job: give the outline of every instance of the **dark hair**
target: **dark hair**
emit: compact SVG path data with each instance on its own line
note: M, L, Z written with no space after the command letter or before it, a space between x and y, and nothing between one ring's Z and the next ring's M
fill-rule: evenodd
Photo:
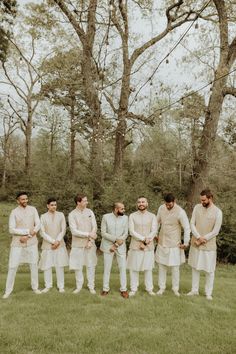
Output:
M28 196L28 193L24 191L20 191L22 192L18 192L16 196L16 200L17 199L21 196L24 195Z
M48 198L47 203L47 205L51 203L52 202L57 202L57 199L53 197L49 197L51 198Z
M113 204L113 212L118 206L118 204L120 204L124 205L124 203L119 201L115 202Z
M200 194L202 196L206 196L208 199L213 198L213 195L210 189L206 188L207 189L202 190Z
M137 199L137 200L143 198L147 200L147 197L143 196L145 195L140 195Z
M175 201L175 197L172 193L168 193L163 196L165 197L163 197L165 202L167 203L174 202Z
M74 200L77 206L77 203L83 201L81 200L87 196L84 194L77 194L74 199Z

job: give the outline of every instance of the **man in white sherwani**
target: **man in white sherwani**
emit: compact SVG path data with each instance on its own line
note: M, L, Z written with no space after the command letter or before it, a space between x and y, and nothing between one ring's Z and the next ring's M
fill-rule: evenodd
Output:
M186 295L190 296L199 294L199 289L200 271L202 270L206 272L205 293L207 299L212 301L212 294L214 282L214 276L216 264L216 251L217 247L216 242L216 237L219 233L222 223L222 211L213 204L213 195L208 188L200 193L200 198L201 204L197 204L194 208L190 224L193 236L191 240L191 244L188 263L192 268L192 290Z
M172 272L172 290L176 296L180 296L179 291L179 266L185 262L185 258L184 249L188 247L190 236L190 225L185 211L175 202L175 198L173 194L169 193L164 196L165 204L161 205L158 210L157 217L158 229L160 225L160 231L158 237L158 244L155 255L155 259L159 266L159 275L158 280L159 290L156 295L162 295L166 288L166 276L168 267L170 267ZM181 234L182 228L184 231L184 243L181 242Z
M38 289L38 246L37 233L40 228L40 220L36 208L28 205L28 196L26 192L19 192L16 198L18 205L18 207L12 210L9 220L9 232L12 236L11 249L10 247L9 265L5 293L2 298L7 299L12 292L14 285L16 273L19 265L23 263L29 263L31 275L31 287L35 294L39 294L42 293Z
M42 246L42 251L39 266L42 271L44 271L44 276L45 288L41 291L44 293L48 292L52 288L53 284L52 271L52 267L55 267L56 273L57 283L57 287L60 293L64 293L64 267L68 265L68 255L65 244L64 239L63 240L66 230L66 224L65 217L63 213L57 211L57 202L55 198L49 198L47 202L47 206L48 212L41 216L41 228L40 233L43 239Z
M137 201L137 206L138 210L130 215L129 220L129 230L131 237L131 241L127 261L127 267L130 271L131 290L128 296L134 296L138 290L139 282L139 271L144 271L145 284L145 288L147 292L151 295L156 295L153 291L153 283L152 272L154 265L154 245L153 240L157 233L157 223L156 216L152 213L148 212L148 202L146 197L140 196Z
M105 296L108 295L110 288L109 284L110 276L114 254L116 254L116 257L119 269L120 275L120 293L123 298L128 298L127 286L126 267L126 239L128 236L128 217L124 213L125 211L124 204L119 202L115 202L113 208L113 212L103 216L101 226L101 233L102 239L100 248L104 255L104 263L103 286L103 290L101 295Z
M76 288L72 293L78 294L82 288L84 280L83 273L83 267L86 266L87 279L88 283L87 282L88 288L91 294L96 294L95 287L95 268L97 263L96 248L95 240L97 237L96 233L97 231L97 226L95 216L92 210L87 208L88 202L86 195L77 195L75 198L76 207L69 215L69 225L72 235L72 246L70 255L69 260L69 265L71 270L75 270Z

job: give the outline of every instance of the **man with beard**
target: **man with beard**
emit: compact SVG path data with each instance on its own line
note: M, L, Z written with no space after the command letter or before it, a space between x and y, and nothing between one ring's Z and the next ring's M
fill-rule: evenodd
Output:
M156 295L161 295L164 293L166 286L166 281L167 267L170 267L172 272L172 290L176 296L180 296L179 291L179 265L185 262L185 258L184 249L188 246L190 238L190 225L186 213L180 206L176 204L174 195L170 193L164 196L165 203L159 207L157 215L157 223L161 226L158 238L158 244L155 256L155 260L159 265L159 290ZM181 243L181 229L184 229L184 244Z
M110 275L114 253L116 256L120 274L120 293L123 298L128 298L127 286L126 271L126 243L125 241L128 235L128 217L124 213L125 211L124 204L120 202L116 202L113 206L113 212L103 216L101 226L101 232L102 240L100 248L104 255L104 263L103 286L103 290L101 295L105 296L108 295L110 289L109 285Z
M139 282L139 271L144 271L145 285L146 291L151 295L156 295L153 291L153 285L152 272L154 265L154 245L153 240L157 233L157 224L156 217L154 214L147 211L148 206L148 202L146 197L140 196L137 201L137 206L138 210L130 215L129 220L129 229L131 237L130 250L129 248L127 263L127 267L130 271L131 289L129 296L134 296L138 288Z
M83 267L86 266L87 279L88 283L88 287L91 294L97 294L94 288L95 276L95 269L97 262L95 239L97 238L96 231L97 233L97 226L95 216L92 210L87 208L88 202L86 195L80 194L75 197L76 208L70 212L69 217L69 225L72 235L72 247L69 260L69 265L70 269L75 270L76 288L73 292L74 294L78 294L82 288L84 280L83 273Z
M212 300L212 295L214 280L214 275L216 263L216 237L219 233L222 222L222 213L220 209L213 204L213 195L208 188L200 193L200 198L201 204L197 204L194 208L190 224L193 235L191 242L188 264L192 267L192 290L186 295L190 296L199 294L199 289L200 271L202 270L206 272L205 292L207 300Z
M9 220L9 232L12 236L11 246L9 260L9 266L6 284L6 289L3 298L7 299L13 290L17 270L19 265L23 263L26 263L30 265L31 279L31 287L35 294L39 294L42 293L38 289L38 246L37 233L40 228L40 220L36 208L28 205L28 196L26 192L19 192L16 197L18 207L12 210Z
M55 198L49 198L47 202L47 206L48 212L41 216L41 229L40 233L43 238L41 259L40 260L40 269L44 271L44 276L45 288L41 291L44 293L48 292L53 285L52 274L52 267L55 267L56 272L57 284L58 289L60 293L64 293L64 267L68 265L68 256L63 237L64 237L66 230L66 224L65 217L63 213L57 211L57 202Z

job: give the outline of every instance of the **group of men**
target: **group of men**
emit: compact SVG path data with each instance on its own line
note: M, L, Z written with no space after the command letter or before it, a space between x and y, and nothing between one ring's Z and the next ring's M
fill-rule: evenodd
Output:
M219 233L222 222L222 212L213 202L213 196L210 190L206 189L200 193L200 203L195 206L190 223L185 212L176 202L174 195L170 193L164 196L164 203L160 206L156 215L148 211L148 199L142 195L137 201L137 211L128 216L125 215L125 208L122 202L115 202L112 212L103 216L101 226L101 233L102 239L100 248L104 256L103 290L100 295L107 296L110 290L110 276L114 255L116 255L120 278L120 293L123 298L135 296L139 285L139 271L144 272L145 289L149 295L162 295L166 288L166 278L168 267L172 272L172 290L176 296L180 296L179 289L179 269L181 264L185 262L185 255L184 250L189 246L191 230L192 236L188 262L192 269L192 290L186 295L191 296L199 294L199 287L200 271L205 271L206 275L205 292L207 300L212 300L212 295L216 262L216 237ZM9 220L9 229L12 239L9 260L9 266L4 297L5 300L12 293L16 274L19 264L26 263L30 264L32 290L37 294L48 292L53 287L52 274L52 267L56 270L57 287L60 293L64 293L64 267L68 265L70 269L75 271L76 288L72 293L77 294L81 291L84 281L83 270L86 266L87 284L90 294L96 294L95 285L95 270L97 262L96 247L95 241L97 237L97 225L94 213L91 209L87 208L88 202L86 195L76 195L75 200L76 207L69 215L69 225L72 236L71 252L69 256L63 239L66 232L66 223L64 214L57 211L57 202L55 198L50 198L47 202L48 211L39 218L36 208L28 205L28 197L26 192L22 192L17 195L18 207L11 212ZM45 288L41 292L38 288L38 247L37 234L39 230L43 239L41 257L39 263L39 268L44 271ZM156 294L153 290L153 278L152 273L155 261L159 264L158 284L159 288ZM130 292L127 291L127 284L126 269L130 270ZM129 249L127 256L126 241L129 234L131 238ZM156 252L154 243L155 239L157 243ZM182 229L184 234L182 239Z

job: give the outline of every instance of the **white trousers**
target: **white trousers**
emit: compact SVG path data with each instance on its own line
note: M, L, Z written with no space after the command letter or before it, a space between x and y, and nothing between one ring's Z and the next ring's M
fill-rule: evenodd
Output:
M103 291L109 291L110 289L109 284L113 258L114 257L114 253L105 253L104 251L104 264L103 283ZM119 269L120 279L120 291L127 291L127 287L126 268L126 256L125 254L119 255L121 254L116 253L116 257Z
M13 290L15 281L15 278L18 267L13 267L15 268L9 268L8 271L7 279L6 284L6 288L5 292L6 294L10 294ZM36 264L31 264L30 262L29 267L30 265L31 279L31 284L32 290L37 290L38 288L38 265Z
M205 272L205 278L206 276L205 283L205 293L207 296L211 296L213 291L214 279L214 272ZM197 292L199 291L200 273L200 271L199 271L194 268L192 268L192 291Z
M160 289L165 290L166 286L166 278L168 266L161 264L159 264L159 268L158 283ZM179 277L180 279L179 270L179 266L171 266L172 276L172 290L175 291L179 291Z
M139 272L137 271L130 270L130 276L131 290L132 292L136 292L138 288L139 284ZM146 270L145 272L144 270L144 274L145 290L149 292L153 290L153 283L152 270Z
M90 266L92 267L86 267L87 285L90 290L94 290L95 284L95 266ZM80 270L75 270L76 287L77 289L81 289L83 285L84 282L83 269L78 269Z
M58 289L64 289L64 267L55 267L56 272L57 286ZM52 269L53 268L50 268L44 271L44 277L45 287L48 288L52 288L53 284Z

